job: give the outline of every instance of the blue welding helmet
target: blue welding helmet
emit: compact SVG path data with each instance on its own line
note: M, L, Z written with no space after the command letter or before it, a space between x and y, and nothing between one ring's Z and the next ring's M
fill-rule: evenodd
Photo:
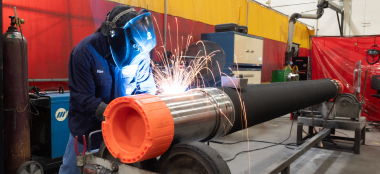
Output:
M151 17L151 13L147 12L139 15L129 21L121 28L115 28L110 31L109 42L112 56L117 67L121 69L126 66L130 64L134 59L140 55L146 54L150 52L156 45L156 38L153 23Z

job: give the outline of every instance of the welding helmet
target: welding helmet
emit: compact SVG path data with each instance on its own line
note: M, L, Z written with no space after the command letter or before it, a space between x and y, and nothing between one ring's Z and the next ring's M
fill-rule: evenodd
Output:
M114 61L117 67L121 69L126 66L130 65L135 58L140 56L145 55L151 51L156 45L156 38L152 20L151 15L147 10L142 10L133 18L128 21L121 27L117 27L114 25L110 27L109 32L106 31L109 41L111 53ZM114 18L119 17L124 15L128 15L128 13L134 12L133 8L130 8L116 15ZM113 19L110 23L116 20Z

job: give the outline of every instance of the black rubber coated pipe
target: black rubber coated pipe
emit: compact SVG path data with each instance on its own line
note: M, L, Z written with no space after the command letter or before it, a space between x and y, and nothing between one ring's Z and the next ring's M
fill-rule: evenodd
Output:
M231 98L235 108L235 121L233 127L228 133L229 134L243 129L244 121L241 102L244 102L245 106L247 121L247 128L273 119L298 110L310 106L326 101L335 97L341 92L337 85L339 86L339 82L334 83L331 79L323 79L321 80L300 81L294 82L285 82L265 84L249 85L244 89L241 90L241 101L236 89L224 87L218 87L222 90Z

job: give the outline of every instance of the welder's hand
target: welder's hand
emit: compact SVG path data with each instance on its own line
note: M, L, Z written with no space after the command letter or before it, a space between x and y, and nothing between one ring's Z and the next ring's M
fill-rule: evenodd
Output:
M106 120L105 119L104 115L103 114L105 110L108 105L109 104L107 104L103 102L101 102L98 106L96 110L95 116L97 120L102 121Z

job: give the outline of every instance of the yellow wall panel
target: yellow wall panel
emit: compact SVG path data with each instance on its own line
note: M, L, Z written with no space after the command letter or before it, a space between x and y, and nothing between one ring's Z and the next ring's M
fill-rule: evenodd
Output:
M239 0L190 0L186 1L182 0L168 0L168 14L194 20L208 24L214 25L222 23L238 23L239 17Z
M293 42L300 44L301 44L300 47L305 48L310 48L309 41L309 36L314 34L314 30L310 30L304 25L297 22L295 25L295 29L293 38ZM310 34L311 33L313 34Z
M240 25L246 25L247 4L247 0L186 0L188 1L180 0L167 0L167 13L170 15L205 23L211 25L215 25L225 23L236 23ZM249 18L248 30L249 34L287 43L288 27L288 17L271 10L254 2L249 2L249 13L248 20ZM150 10L160 13L164 13L164 6L165 0L109 0L118 3L125 4L137 7L146 7L148 4ZM296 22L294 33L294 42L300 44L300 48L309 48L309 36L314 34L314 30L310 30L304 25Z
M107 0L110 1L115 2L121 4L129 5L131 6L138 7L147 8L148 5L148 9L159 13L164 13L165 5L165 0Z
M261 6L261 5L251 2L249 6L249 17L248 15L249 23L248 30L249 34L255 35L282 42L286 42L287 38L287 34L288 18L273 11Z

